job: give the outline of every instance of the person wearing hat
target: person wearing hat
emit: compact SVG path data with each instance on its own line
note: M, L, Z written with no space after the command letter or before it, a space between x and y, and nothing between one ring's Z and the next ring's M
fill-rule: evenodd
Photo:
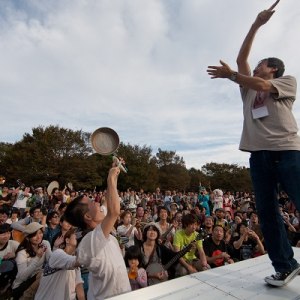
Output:
M21 298L23 294L29 295L33 296L37 290L40 276L41 273L39 273L43 268L44 262L49 260L51 253L51 248L49 242L43 239L43 230L42 232L43 225L36 222L33 222L26 226L23 232L24 236L24 239L19 246L16 252L16 261L18 269L17 275L12 287L13 291L13 299L16 300Z
M204 221L203 228L208 234L210 237L212 234L212 229L214 225L214 221L215 221L213 217L211 216L206 216Z
M225 221L225 209L223 208L218 208L215 210L216 216L215 224L223 225L222 226L223 228L227 228L228 227L228 223L226 219Z
M171 202L170 205L170 212L169 214L171 219L174 218L174 217L178 211L178 206L175 202Z
M36 192L37 192L35 196L35 200L36 204L39 204L44 205L45 203L48 199L48 198L47 194L44 194L43 189L42 187L38 187L37 189L36 187Z

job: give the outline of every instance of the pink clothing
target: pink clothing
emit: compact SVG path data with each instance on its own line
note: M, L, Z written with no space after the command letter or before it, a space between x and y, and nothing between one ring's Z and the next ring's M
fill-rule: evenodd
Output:
M137 278L133 279L129 279L132 291L142 288L147 286L147 274L145 269L139 267L138 274ZM128 273L130 269L128 267L127 269Z

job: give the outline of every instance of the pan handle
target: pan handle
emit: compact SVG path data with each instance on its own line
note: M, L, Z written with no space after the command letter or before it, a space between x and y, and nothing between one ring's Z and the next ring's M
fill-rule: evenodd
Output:
M118 157L116 153L112 153L112 154L108 156L111 158L116 158L117 160L118 165L123 172L127 173L128 171L128 169L125 164L121 163L120 158Z

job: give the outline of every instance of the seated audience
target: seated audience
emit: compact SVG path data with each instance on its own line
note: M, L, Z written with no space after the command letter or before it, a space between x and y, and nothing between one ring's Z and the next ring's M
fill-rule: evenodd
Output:
M214 225L212 231L212 235L204 240L203 244L203 248L206 256L207 261L211 268L222 266L225 264L230 264L234 263L233 256L234 258L234 252L233 248L230 244L226 244L224 240L224 228L220 225Z
M196 215L190 214L186 214L182 219L182 225L183 229L180 230L175 233L173 246L175 252L178 252L191 243L193 243L193 247L189 252L184 255L183 259L180 259L178 264L176 268L176 275L178 277L206 270L210 268L207 262L205 254L203 250L202 244L202 240L195 241L198 234L196 230L198 223L198 219ZM198 251L199 259L195 256L195 252L196 248Z
M261 253L262 254L264 254L264 248L257 234L253 231L248 228L247 224L242 222L243 223L238 224L237 226L237 230L238 236L234 238L233 239L233 244L235 251L235 258L239 259L240 261L252 258L257 251Z

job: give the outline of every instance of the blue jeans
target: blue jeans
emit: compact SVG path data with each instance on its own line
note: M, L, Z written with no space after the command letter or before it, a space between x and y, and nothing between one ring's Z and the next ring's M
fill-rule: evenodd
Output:
M277 184L280 183L296 207L300 212L300 151L289 150L291 151L259 151L251 153L250 162L250 172L255 194L255 200L260 224L267 248L268 253L276 272L281 272L293 270L297 265L292 248L288 240L282 217L279 212L279 208Z

